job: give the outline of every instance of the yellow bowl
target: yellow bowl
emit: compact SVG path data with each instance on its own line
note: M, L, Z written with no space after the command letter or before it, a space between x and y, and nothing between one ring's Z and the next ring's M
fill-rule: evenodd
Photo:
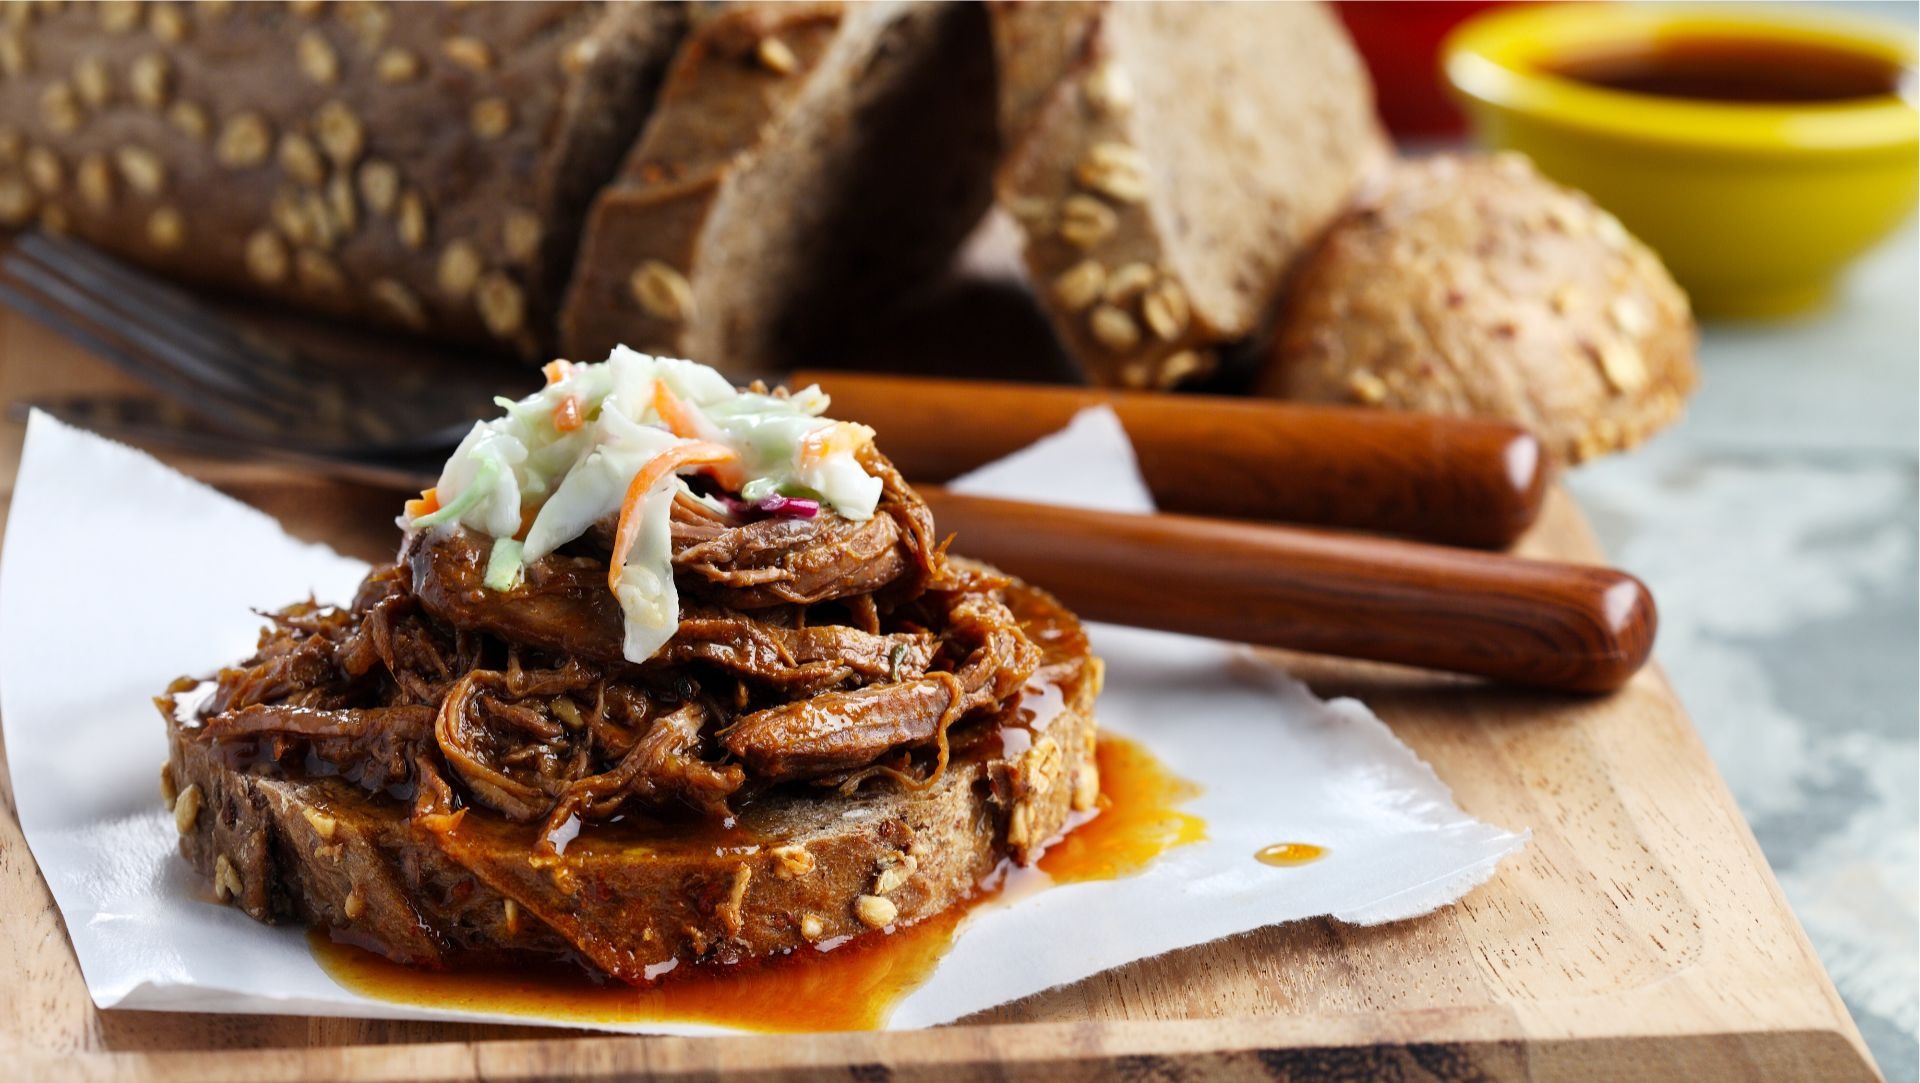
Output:
M1665 40L1729 39L1848 51L1908 70L1915 64L1910 37L1882 25L1821 16L1804 18L1732 8L1682 9L1604 4L1559 4L1511 8L1478 16L1457 29L1444 46L1444 72L1486 143L1527 153L1546 174L1589 193L1660 254L1703 314L1740 317L1778 315L1813 307L1826 299L1841 268L1902 222L1915 204L1920 125L1913 103L1895 94L1825 103L1748 104L1665 97L1605 88L1553 74L1552 67L1572 57L1648 48Z

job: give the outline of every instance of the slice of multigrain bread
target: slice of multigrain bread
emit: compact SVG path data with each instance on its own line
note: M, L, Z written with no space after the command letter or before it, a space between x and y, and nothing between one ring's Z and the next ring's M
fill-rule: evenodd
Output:
M991 200L990 174L997 152L990 45L981 8L960 2L729 4L699 15L663 86L656 109L618 179L595 202L562 316L562 345L569 356L602 356L615 345L708 359L723 372L751 376L781 363L829 357L855 327L938 275Z
M1024 227L1028 270L1066 346L1096 382L1133 387L1170 387L1213 370L1217 346L1253 334L1269 315L1289 268L1339 211L1363 176L1387 160L1387 144L1373 116L1371 90L1360 62L1333 16L1319 4L1082 2L1057 4L990 3L1003 138L1008 150L996 177L999 201Z
M593 824L556 858L535 854L531 828L474 811L447 833L415 828L406 801L369 793L337 777L292 778L247 769L170 716L170 756L161 777L187 859L210 878L216 896L264 922L302 922L412 965L439 966L462 960L579 953L600 970L634 980L668 959L727 961L782 953L818 942L918 922L965 900L1004 859L1027 864L1063 829L1071 812L1091 809L1099 792L1094 711L1102 673L1073 617L1038 590L1016 585L1008 593L1016 612L1049 628L1047 667L1035 683L1058 682L1060 709L1048 717L1020 707L955 734L952 763L932 784L918 790L882 780L851 794L802 784L761 796L743 809L734 828Z

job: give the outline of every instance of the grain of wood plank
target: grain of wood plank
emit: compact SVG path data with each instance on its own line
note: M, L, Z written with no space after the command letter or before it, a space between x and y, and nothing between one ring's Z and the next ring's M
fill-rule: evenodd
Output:
M1361 696L1450 784L1463 808L1497 824L1532 827L1532 845L1458 905L1425 918L1367 929L1322 920L1280 926L1151 959L926 1032L693 1039L619 1037L519 1027L94 1010L58 916L20 835L7 790L0 796L0 1062L9 1078L266 1081L342 1077L378 1080L613 1078L647 1070L670 1076L848 1074L871 1065L897 1079L1096 1079L1124 1067L1134 1078L1679 1079L1873 1079L1865 1048L1665 678L1653 668L1612 698L1579 699L1503 689L1387 667L1294 657L1287 661L1322 694ZM390 495L286 477L269 468L173 460L282 518L296 532L372 558L390 549ZM24 320L0 312L0 397L127 386L115 372ZM1524 552L1592 561L1599 555L1573 503L1557 492ZM9 495L22 430L0 425L0 495Z

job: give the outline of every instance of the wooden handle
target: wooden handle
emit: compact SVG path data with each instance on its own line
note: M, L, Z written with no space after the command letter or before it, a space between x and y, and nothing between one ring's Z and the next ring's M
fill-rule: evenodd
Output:
M1625 683L1649 657L1657 624L1654 602L1642 582L1623 572L1606 568L1538 561L1393 540L1172 515L1127 515L974 497L922 486L941 533L954 533L953 552L987 561L1050 591L1085 618L1333 655L1399 663L1566 691L1605 692Z
M817 382L833 397L832 416L870 424L879 431L879 444L910 479L939 482L1008 454L1065 425L1076 411L1099 402L1113 405L1133 442L1145 480L1161 509L1200 515L1251 518L1392 533L1448 544L1504 549L1535 521L1544 496L1549 470L1539 442L1524 429L1502 422L1380 410L1298 405L1271 401L811 371L791 374L790 387Z

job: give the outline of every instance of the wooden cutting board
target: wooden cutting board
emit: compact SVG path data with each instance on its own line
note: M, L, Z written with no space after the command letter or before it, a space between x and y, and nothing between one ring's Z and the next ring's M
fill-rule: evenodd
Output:
M1449 783L1462 807L1493 824L1533 830L1532 845L1456 906L1421 919L1367 929L1321 920L1274 927L1128 966L927 1032L706 1039L618 1037L528 1027L106 1011L92 1007L60 918L23 842L9 797L0 812L0 1060L4 1076L268 1081L347 1076L371 1080L606 1078L636 1074L947 1078L1372 1078L1458 1080L1875 1078L1863 1044L1667 680L1655 667L1611 698L1579 699L1502 689L1385 667L1296 658L1294 668L1322 694L1360 696ZM273 468L174 460L283 519L296 532L375 558L390 546L391 495L286 477ZM100 362L24 320L0 311L0 398L127 386ZM1523 552L1594 561L1600 555L1575 505L1558 492ZM0 497L10 497L22 428L0 426ZM1274 785L1286 785L1288 764L1273 764Z

